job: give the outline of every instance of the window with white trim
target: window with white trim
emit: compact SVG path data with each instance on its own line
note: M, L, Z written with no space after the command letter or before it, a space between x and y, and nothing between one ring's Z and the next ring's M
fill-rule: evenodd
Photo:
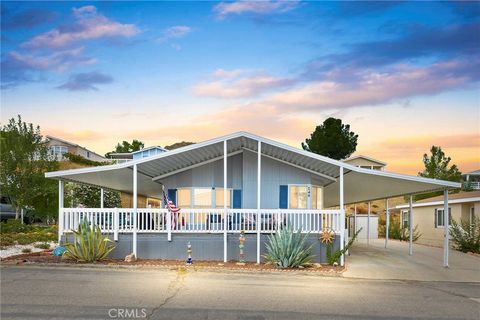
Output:
M435 228L444 228L445 224L444 213L444 208L438 208L436 209L435 210ZM451 208L449 208L449 221L451 221Z
M292 209L307 209L308 205L308 187L305 185L290 185L289 188L289 208Z
M401 215L402 228L407 229L409 228L409 222L410 218L409 214L409 210L402 210Z
M224 194L224 188L215 188L215 200L216 208L223 208L224 206L223 202ZM231 195L232 191L231 189L227 189L227 197L226 202L227 208L231 208Z
M57 159L61 159L65 153L68 153L68 147L64 146L56 145L54 145L49 148L50 150L50 154L55 156Z

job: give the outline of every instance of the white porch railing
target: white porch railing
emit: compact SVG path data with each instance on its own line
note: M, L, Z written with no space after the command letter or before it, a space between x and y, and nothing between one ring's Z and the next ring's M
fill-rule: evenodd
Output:
M182 208L178 214L171 214L165 209L151 209L137 208L137 233L224 233L226 224L227 233L239 233L242 229L247 233L257 233L257 209L227 209L227 219L224 219L225 213L224 209L194 209ZM337 233L341 231L341 210L323 210L261 209L259 219L260 233L272 233L284 226L292 226L295 231L299 230L304 233L311 232L319 232L326 228L330 229ZM85 220L92 224L97 224L104 233L132 233L134 226L134 209L130 208L109 209L97 208L64 208L60 210L64 218L60 220L60 233L71 232L77 229L80 221ZM171 218L171 229L168 230L167 218Z

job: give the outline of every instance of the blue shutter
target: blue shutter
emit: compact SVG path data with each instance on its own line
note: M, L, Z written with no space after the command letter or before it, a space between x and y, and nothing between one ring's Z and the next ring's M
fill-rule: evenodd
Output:
M168 189L168 196L169 200L173 202L176 206L177 205L176 198L176 193L177 189Z
M232 208L237 209L235 208L240 208L242 207L241 202L242 204L241 191L243 190L238 189L234 189L233 192L233 199Z
M288 185L280 185L279 200L279 208L282 209L287 209L288 207Z

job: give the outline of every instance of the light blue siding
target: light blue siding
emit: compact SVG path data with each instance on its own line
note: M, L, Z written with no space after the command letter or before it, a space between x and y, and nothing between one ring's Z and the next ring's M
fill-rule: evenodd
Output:
M320 185L315 178L317 177L310 173L264 156L262 157L261 198L261 207L267 209L272 209L279 208L279 196L280 185L299 184L311 184ZM249 151L245 151L242 153L228 158L227 171L227 184L228 188L241 190L241 208L257 208L257 154ZM170 189L196 187L201 188L223 187L223 160L218 160L165 178L158 182L165 184L165 189Z

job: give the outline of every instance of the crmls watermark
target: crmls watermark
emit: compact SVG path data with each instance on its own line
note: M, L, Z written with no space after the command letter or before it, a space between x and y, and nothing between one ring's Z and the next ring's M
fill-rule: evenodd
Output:
M147 316L147 309L145 308L112 308L108 310L108 314L111 319L139 319L146 318Z

